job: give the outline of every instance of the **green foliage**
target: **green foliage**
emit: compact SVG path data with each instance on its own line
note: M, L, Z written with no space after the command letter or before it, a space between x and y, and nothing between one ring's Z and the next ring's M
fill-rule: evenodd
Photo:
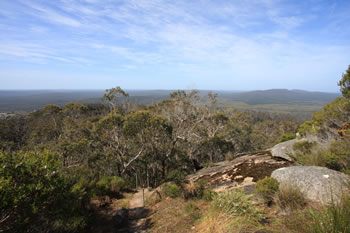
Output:
M178 185L181 185L185 180L186 175L187 175L186 171L185 171L182 169L174 169L170 171L167 175L167 181L172 182L173 182Z
M124 179L120 177L116 176L104 176L97 181L95 187L95 194L99 196L108 195L113 193L117 193L126 188L126 183Z
M129 96L130 95L118 86L117 87L109 89L106 89L106 90L103 97L102 96L102 101L104 101L110 104L112 110L115 110L117 106L117 104L121 102L121 99Z
M173 198L180 197L182 195L182 191L181 187L173 183L164 183L161 187L161 192L166 196Z
M279 186L279 189L276 194L276 203L279 205L281 209L285 209L294 210L304 207L306 204L306 199L304 194L300 191L299 187L288 184L284 184Z
M317 112L313 113L312 120L304 122L299 128L298 131L300 134L304 136L308 134L324 136L330 133L337 136L336 129L339 129L343 127L343 123L349 121L350 111L350 103L349 99L341 97L335 98L335 100L324 106L322 110Z
M295 139L295 134L291 133L285 133L287 134L283 134L280 138L280 143L283 142L288 141L294 139Z
M87 224L86 211L84 207L88 203L88 198L85 198L85 193L77 187L74 187L74 183L63 177L60 170L58 160L56 156L47 152L39 153L27 152L29 153L4 153L0 152L0 216L4 221L0 227L0 231L13 232L72 232L81 231Z
M338 86L340 86L341 90L342 93L344 97L349 99L350 97L350 64L348 68L346 71L347 72L342 75L342 79L338 82Z
M212 202L215 208L228 214L232 216L243 216L249 214L254 214L255 210L252 204L251 199L252 195L247 195L240 189L233 189L233 190L221 193L220 193L214 197L213 202Z
M296 153L301 153L305 155L310 154L311 154L312 150L316 145L316 142L302 141L300 142L296 142L293 146L294 151L298 152Z
M275 193L278 191L279 187L279 182L275 179L271 177L267 177L263 179L258 181L256 184L256 192L260 194L264 199L266 203L270 204L273 200Z
M339 204L333 203L327 206L323 207L319 209L310 209L296 217L295 221L290 223L291 227L299 232L318 233L333 233L340 232L345 233L350 232L350 197L348 194L343 196L342 200Z
M321 166L329 168L335 170L344 172L349 174L350 170L350 141L346 140L342 140L340 141L336 141L332 142L329 148L325 149L319 149L315 148L316 144L314 143L303 142L295 145L298 146L293 147L296 151L295 155L293 155L297 162L304 165L310 165Z

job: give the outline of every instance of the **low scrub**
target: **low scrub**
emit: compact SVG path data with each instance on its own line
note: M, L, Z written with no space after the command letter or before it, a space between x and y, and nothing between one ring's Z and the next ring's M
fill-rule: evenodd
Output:
M183 185L184 193L184 198L187 199L203 199L209 201L211 201L213 198L215 194L213 191L211 191L207 182L201 180L197 182L192 182Z
M280 143L291 140L296 138L295 134L291 133L285 133L287 134L283 134L280 138Z
M297 151L293 156L296 161L301 164L306 165L311 165L327 167L328 168L350 174L350 141L343 140L341 141L336 141L331 144L329 148L325 149L317 149L316 144L312 143L305 142L301 142L294 144L293 148Z
M182 193L182 188L178 185L174 183L164 183L161 187L161 193L168 197L174 198L179 197L181 196L183 192Z
M281 209L294 210L300 209L306 205L306 199L304 194L300 191L299 187L288 184L284 184L279 186L279 190L276 194L276 202L280 207Z
M240 189L235 189L233 190L221 193L215 196L213 200L213 204L215 208L228 214L231 216L243 216L248 214L252 214L254 213L254 209L251 201L252 195L247 195Z
M350 197L348 193L347 195L343 197L341 203L332 203L331 205L318 209L309 209L296 217L289 222L290 227L294 230L299 232L318 233L333 233L340 232L345 233L350 232Z
M122 190L126 188L126 183L124 179L120 177L114 176L105 176L96 182L93 192L94 190L95 195L99 196L108 195L115 193L119 193Z
M167 177L166 177L168 182L173 182L178 185L181 185L185 179L185 178L187 174L184 170L180 169L176 169L172 170L168 173Z
M267 177L263 179L258 181L256 185L256 192L262 196L266 204L271 204L274 198L275 193L278 191L279 187L279 182L275 179L271 177Z
M317 145L316 142L302 141L301 142L297 142L293 145L293 149L298 153L305 154L303 155L307 154L311 154L313 148Z

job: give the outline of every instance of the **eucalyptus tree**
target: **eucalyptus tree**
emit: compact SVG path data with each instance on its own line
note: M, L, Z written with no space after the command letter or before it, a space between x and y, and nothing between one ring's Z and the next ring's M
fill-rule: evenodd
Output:
M117 87L109 89L106 89L106 90L103 97L102 96L102 101L107 102L110 106L110 110L112 111L117 109L118 106L119 108L119 110L123 112L127 111L128 107L128 102L126 101L124 101L124 103L121 102L124 100L128 97L129 97L129 94L122 89L118 86Z

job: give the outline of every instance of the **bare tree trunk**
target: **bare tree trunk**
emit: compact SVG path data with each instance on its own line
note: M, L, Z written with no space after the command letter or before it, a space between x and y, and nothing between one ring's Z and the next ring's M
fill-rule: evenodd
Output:
M150 187L149 182L149 173L147 165L146 167L147 181L147 188L149 188Z

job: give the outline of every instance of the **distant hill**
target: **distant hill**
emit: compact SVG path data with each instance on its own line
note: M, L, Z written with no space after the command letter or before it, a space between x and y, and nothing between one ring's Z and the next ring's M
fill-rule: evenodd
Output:
M318 110L324 105L340 95L336 93L312 92L297 90L275 89L263 90L239 92L237 91L212 91L218 94L218 102L221 103L220 106L237 107L242 110L246 109L253 110L260 110L271 109L275 111L277 105L290 106L294 105L317 106L316 110ZM18 112L22 111L27 112L40 109L48 104L52 104L63 105L69 102L94 103L100 102L105 90L24 90L26 91L16 90L10 91L0 90L0 112ZM139 104L147 104L156 103L169 97L169 94L175 90L126 90L130 95L130 101ZM209 90L200 90L200 97L206 96ZM315 109L308 108L307 118L309 118ZM282 112L289 112L283 110Z
M312 103L319 104L323 104L327 103L331 101L337 97L342 96L338 93L312 92L300 90L276 89L271 89L269 90L260 90L237 93L228 94L221 96L225 99L228 99L234 101L240 101L251 105L264 104L314 104Z

